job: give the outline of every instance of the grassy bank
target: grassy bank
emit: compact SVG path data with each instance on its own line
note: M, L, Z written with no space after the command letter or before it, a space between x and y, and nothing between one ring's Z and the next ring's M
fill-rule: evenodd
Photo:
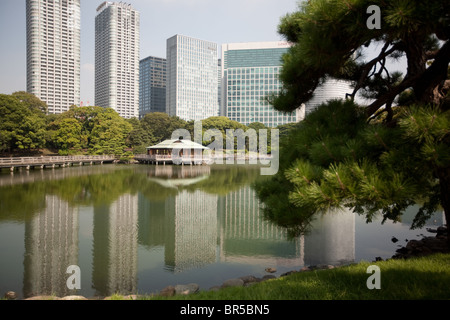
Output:
M450 299L450 254L438 254L430 256L405 260L390 260L373 263L365 262L328 270L319 270L295 273L287 276L255 284L249 287L239 287L225 288L218 291L204 291L188 296L178 295L170 298L154 297L142 297L143 299L162 300L174 299L179 300L370 300L375 299L379 300L422 299L432 300L445 299ZM381 290L369 290L366 284L368 279L372 274L367 274L367 268L372 265L377 265L380 269Z

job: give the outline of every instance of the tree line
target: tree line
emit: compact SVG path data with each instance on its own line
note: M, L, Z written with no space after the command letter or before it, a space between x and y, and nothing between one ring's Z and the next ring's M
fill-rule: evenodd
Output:
M130 157L134 154L141 154L146 152L146 148L168 139L172 138L172 133L178 129L186 129L191 135L191 139L194 139L194 121L186 121L176 116L170 116L165 113L151 113L140 119L124 119L113 109L94 106L79 107L73 106L66 112L59 114L47 114L47 104L35 96L21 90L10 95L0 94L0 154L9 155L37 153L40 149L48 149L60 155L74 155L87 154L96 155L111 154L121 157ZM202 120L203 133L210 129L218 129L223 135L223 141L226 141L226 130L230 129L246 131L253 128L258 133L260 129L269 129L264 124L257 122L247 126L227 118L217 116ZM279 127L281 136L296 124L287 124ZM204 146L211 141L204 141Z

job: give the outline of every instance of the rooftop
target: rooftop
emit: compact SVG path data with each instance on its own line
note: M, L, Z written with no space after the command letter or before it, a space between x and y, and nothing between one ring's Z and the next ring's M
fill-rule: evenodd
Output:
M205 150L209 148L203 146L203 145L197 143L190 140L166 140L154 146L149 147L146 149L200 149Z

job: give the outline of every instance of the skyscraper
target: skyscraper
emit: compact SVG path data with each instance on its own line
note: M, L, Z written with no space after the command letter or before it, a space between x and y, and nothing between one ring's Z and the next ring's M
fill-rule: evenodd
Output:
M150 56L140 61L140 89L139 93L140 97L139 102L139 116L142 117L149 113L158 112L166 113L166 59Z
M202 120L212 116L219 116L218 93L218 44L211 42L197 39L181 35L175 35L167 40L167 76L166 99L166 112L171 116L177 116L187 121L192 120Z
M113 109L121 116L125 118L139 117L139 72L140 38L140 17L139 12L133 9L131 5L125 3L103 2L97 9L97 14L95 24L95 105L103 107L109 107Z
M53 0L26 0L27 46L27 90L48 104L48 113L58 114L68 110L71 105L79 105L80 99L80 0L67 0L63 1Z
M269 127L275 127L286 123L297 122L302 119L301 113L299 109L289 114L285 114L274 109L264 98L270 94L278 92L281 87L281 83L278 78L279 73L282 67L282 55L288 51L290 44L285 42L253 42L249 43L234 43L222 45L222 96L221 115L226 116L231 119L246 125L255 122L260 122Z

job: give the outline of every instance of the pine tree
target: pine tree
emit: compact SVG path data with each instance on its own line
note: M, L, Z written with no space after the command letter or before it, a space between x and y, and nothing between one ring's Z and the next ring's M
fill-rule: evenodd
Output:
M412 227L421 227L438 207L444 208L446 220L450 221L450 114L448 69L450 60L450 2L431 0L419 1L311 0L302 4L297 11L282 18L278 32L294 45L283 58L284 63L280 78L283 84L281 92L268 98L276 109L289 112L311 99L316 88L329 77L351 80L355 86L350 101L332 101L321 106L309 115L281 144L280 172L270 180L257 184L256 189L264 205L267 217L295 231L302 231L315 214L344 205L365 216L369 222L380 211L385 219L399 221L405 209L414 204L420 205ZM366 26L369 5L377 5L381 10L381 29L371 29ZM407 72L404 76L389 70L386 60L407 57ZM381 52L369 62L362 59L361 51L373 43L381 43ZM359 106L351 101L360 92L374 100L367 106Z

